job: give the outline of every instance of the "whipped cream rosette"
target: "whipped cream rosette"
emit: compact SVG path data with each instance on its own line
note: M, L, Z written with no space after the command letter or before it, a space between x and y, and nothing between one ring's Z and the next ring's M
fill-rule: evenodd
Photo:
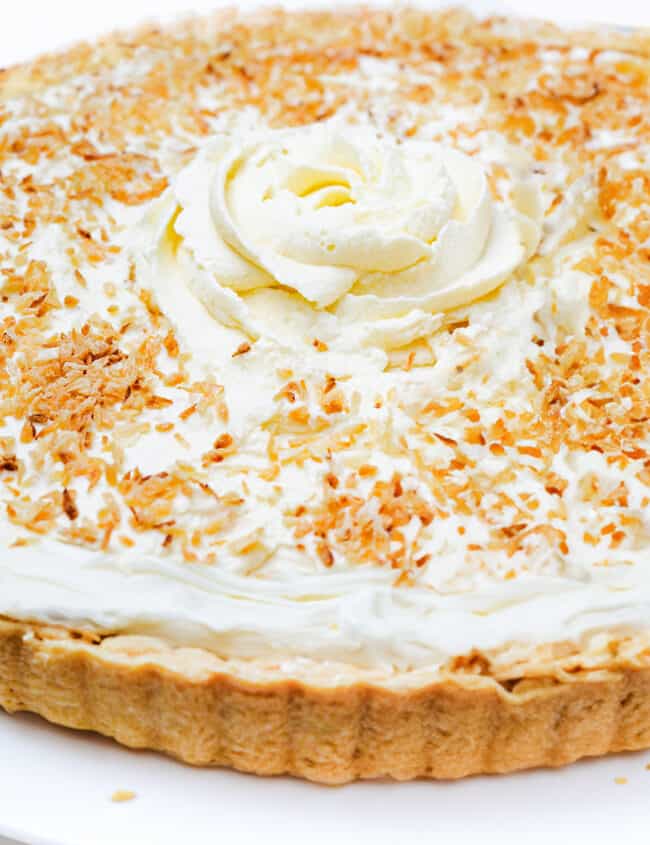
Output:
M540 237L539 210L534 189L520 186L512 205L494 201L483 166L474 158L449 147L417 140L396 141L365 123L353 124L338 119L284 131L259 128L234 131L211 140L182 172L164 201L163 229L174 246L169 258L182 268L188 285L215 320L241 328L252 337L270 335L285 340L288 327L293 339L308 340L316 331L327 342L392 346L432 330L432 315L470 302L496 289L534 252Z

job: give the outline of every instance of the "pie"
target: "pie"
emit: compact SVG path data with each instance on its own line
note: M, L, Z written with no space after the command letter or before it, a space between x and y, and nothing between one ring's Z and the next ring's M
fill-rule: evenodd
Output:
M549 24L508 18L478 20L460 9L432 14L408 10L238 14L232 10L163 29L151 26L2 71L0 81L0 701L6 711L31 710L58 724L101 732L128 746L158 749L188 762L337 783L363 778L445 778L567 763L581 757L650 745L650 34L631 30L563 31Z

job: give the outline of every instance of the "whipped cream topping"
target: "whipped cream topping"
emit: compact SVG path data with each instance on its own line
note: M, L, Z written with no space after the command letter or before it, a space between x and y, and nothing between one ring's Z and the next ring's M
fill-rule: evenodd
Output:
M187 165L185 137L166 140L160 153L171 187L145 211L112 202L93 211L88 233L102 244L102 227L117 231L122 252L115 260L82 264L85 287L79 288L59 223L35 230L29 254L52 263L60 300L71 297L80 304L52 311L46 336L76 328L93 312L109 315L121 337L120 355L155 323L178 345L177 358L158 360L156 402L141 410L136 426L94 439L92 459L115 457L121 486L129 489L137 470L142 476L129 499L115 485L80 477L68 483L79 513L69 526L65 514L49 534L35 535L15 520L0 521L4 557L0 572L0 614L116 633L156 634L178 645L202 646L226 657L263 659L274 665L307 657L385 671L433 667L473 648L502 649L525 656L534 645L570 640L586 648L598 634L646 631L650 610L650 526L642 464L562 442L546 465L541 456L544 436L531 424L543 417L540 388L556 349L583 342L568 369L593 352L591 271L585 262L608 224L599 219L597 167L577 176L552 150L544 163L483 125L483 101L410 105L393 121L400 90L437 77L437 61L418 77L396 62L362 59L354 72L326 83L371 95L374 121L358 118L359 108L342 109L335 120L273 131L259 114L245 120L211 101L202 104L218 117ZM40 440L17 446L23 490L35 500L60 488L65 465L42 454ZM632 341L613 330L598 336L598 378L609 379L633 352ZM122 517L105 550L86 542L82 531L105 519L109 501ZM218 384L227 414L209 416L189 382L204 389ZM563 413L577 407L589 421L593 381L569 394ZM634 305L621 275L612 274L611 301L624 308ZM5 417L2 434L19 445L22 421ZM527 435L508 429L529 414ZM19 494L9 489L4 502L17 509ZM181 555L181 527L194 558ZM179 495L164 486L165 475L179 483ZM186 382L174 382L180 360ZM368 537L374 557L364 556Z
M533 252L540 238L538 197L530 185L519 185L512 205L494 202L482 164L464 153L439 144L409 139L399 142L368 124L337 119L287 130L240 126L207 143L172 186L163 218L177 241L175 260L188 268L188 284L215 320L240 327L254 339L266 334L303 341L317 332L320 339L353 348L361 343L398 344L408 323L411 337L431 331L431 315L465 304L493 291Z
M592 583L542 574L526 576L506 590L489 577L478 577L469 588L449 591L419 587L397 591L385 572L377 569L309 575L297 572L288 549L279 550L285 556L284 575L265 580L239 576L227 570L179 565L153 556L103 555L73 548L67 551L66 569L53 571L50 560L20 548L0 571L3 613L13 618L42 621L84 629L159 637L175 646L204 648L226 658L286 663L288 673L297 669L296 658L391 673L395 670L432 669L474 649L504 651L511 661L528 658L531 646L569 640L587 652L603 650L602 632L622 636L644 631L650 609L650 586L646 579L640 584L633 573L605 573ZM57 544L45 542L44 553L58 554ZM449 567L449 558L442 556L442 568Z

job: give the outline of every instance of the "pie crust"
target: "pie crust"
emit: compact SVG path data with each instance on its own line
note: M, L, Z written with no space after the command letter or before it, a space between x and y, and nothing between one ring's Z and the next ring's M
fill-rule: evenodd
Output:
M308 672L291 674L268 662L226 660L199 649L180 649L154 638L106 635L0 618L0 704L9 712L30 710L59 725L102 733L129 747L157 749L194 765L226 766L262 775L287 774L334 785L362 778L457 778L476 773L502 772L539 766L560 766L586 756L650 747L650 652L644 643L627 643L596 660L574 652L501 669L496 661L478 653L456 660L425 682L417 675L392 680L315 678ZM456 11L432 16L409 10L392 16L379 12L351 12L344 22L335 15L269 13L258 17L258 31L288 36L364 23L380 31L389 25L408 37L469 37L487 44L508 38ZM0 74L0 102L66 76L66 69L120 61L120 36L103 40L94 59L90 47L80 46L58 57L49 57ZM641 33L591 32L561 33L549 24L527 24L527 37L598 49L615 48L650 57L650 37ZM228 11L210 21L215 30L232 22L235 12ZM157 38L157 29L144 29L132 40L146 43ZM200 23L182 24L189 36Z
M129 747L157 749L193 765L224 766L261 775L288 774L327 784L340 784L362 778L390 778L406 780L419 777L453 779L480 773L499 773L540 766L559 767L583 757L650 747L650 659L612 660L608 666L532 678L497 681L489 676L452 671L436 681L404 692L366 683L331 686L274 678L272 669L249 667L244 678L226 662L215 670L213 656L199 651L176 652L161 641L119 636L95 644L72 632L0 620L0 703L8 711L30 710L60 725L102 733Z

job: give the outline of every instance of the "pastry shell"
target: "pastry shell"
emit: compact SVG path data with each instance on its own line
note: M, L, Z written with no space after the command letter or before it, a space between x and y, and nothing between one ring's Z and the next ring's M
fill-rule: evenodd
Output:
M613 660L611 666L574 672L560 680L551 676L510 683L457 671L422 686L398 688L377 683L312 683L290 679L277 669L249 666L241 673L207 652L194 649L177 650L151 638L109 637L96 642L75 632L0 619L0 704L8 711L30 710L58 724L108 735L129 747L156 749L193 765L228 767L261 775L287 774L327 784L340 784L359 779L387 777L402 780L417 778L454 779L473 774L505 772L540 766L558 767L583 757L650 747L650 667Z

